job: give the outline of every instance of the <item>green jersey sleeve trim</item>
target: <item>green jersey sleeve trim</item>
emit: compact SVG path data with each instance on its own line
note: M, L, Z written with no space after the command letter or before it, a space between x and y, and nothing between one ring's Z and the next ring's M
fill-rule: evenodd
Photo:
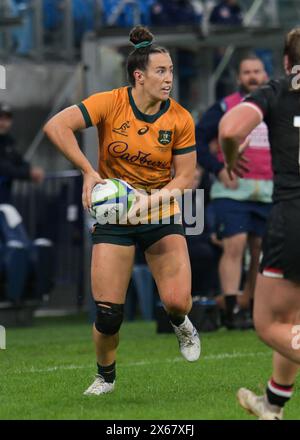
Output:
M177 149L174 149L173 151L173 155L179 155L186 154L192 152L196 150L196 145L188 147L184 148L175 150Z
M82 103L81 103L77 105L81 111L86 124L86 128L93 126L93 124L90 116L84 104Z

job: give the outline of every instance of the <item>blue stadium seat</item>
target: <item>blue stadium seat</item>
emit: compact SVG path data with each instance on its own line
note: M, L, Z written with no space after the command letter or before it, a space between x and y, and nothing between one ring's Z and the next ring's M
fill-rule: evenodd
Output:
M29 268L29 250L27 246L23 243L18 240L11 240L6 243L4 251L5 281L6 279L5 288L5 298L13 302L19 302L22 298L24 294L27 279Z
M38 239L31 242L26 232L20 217L16 209L12 206L8 209L8 205L0 205L0 238L2 250L2 257L0 263L0 274L2 269L2 273L4 280L4 290L1 294L2 299L8 300L17 303L23 300L30 299L36 299L41 300L43 295L48 293L52 288L54 267L53 266L53 247L51 241L44 239Z
M9 0L8 4L9 6L10 15L13 17L22 17L22 25L16 28L12 29L11 34L15 45L17 53L21 55L28 55L33 46L33 36L32 15L32 10L29 8L30 4L30 0Z
M72 0L73 10L74 27L75 39L75 43L78 45L81 41L84 34L89 31L93 30L95 26L94 19L94 0Z
M29 266L29 247L30 243L26 233L16 211L14 213L14 208L7 205L0 205L0 235L3 248L3 258L5 277L5 298L15 302L20 300L24 292Z
M175 2L167 0L156 0L153 5L151 12L151 20L153 25L161 26L184 25L196 25L200 23L203 15L199 15L193 5L189 0L185 0L180 2Z
M135 7L134 2L127 2L123 0L103 0L103 12L104 24L109 25L124 27L131 27L137 24L142 24L149 25L151 22L151 7L155 0L136 0L135 3L139 11L139 23L135 23ZM120 6L120 12L118 15L117 12ZM115 18L113 21L113 16ZM122 8L122 4L124 5Z
M46 30L51 31L56 30L61 25L63 21L63 17L62 2L61 0L43 0L43 8L44 26Z

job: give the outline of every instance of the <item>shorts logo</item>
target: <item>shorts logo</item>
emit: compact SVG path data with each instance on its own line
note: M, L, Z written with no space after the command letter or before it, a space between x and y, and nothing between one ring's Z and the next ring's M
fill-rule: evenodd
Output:
M160 130L158 140L161 144L166 145L170 143L172 139L172 131L164 130Z
M117 128L113 128L113 132L114 132L123 136L129 137L128 136L127 129L131 128L130 127L130 123L129 121L125 121L121 126Z

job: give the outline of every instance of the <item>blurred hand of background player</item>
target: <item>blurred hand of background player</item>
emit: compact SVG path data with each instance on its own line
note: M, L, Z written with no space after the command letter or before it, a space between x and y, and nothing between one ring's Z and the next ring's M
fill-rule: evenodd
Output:
M228 176L231 181L235 181L237 176L241 178L243 177L244 173L248 172L249 170L247 166L248 160L245 156L244 153L250 142L250 137L248 137L245 141L245 142L240 145L237 154L230 163L226 161L226 168Z
M94 186L99 183L104 184L106 184L105 180L104 180L100 177L99 173L94 170L89 171L83 174L83 184L82 201L84 209L92 208L91 207L91 193Z
M30 171L31 180L34 182L39 183L40 183L44 180L45 176L45 173L43 169L39 167L32 167Z
M218 175L218 179L226 188L234 190L238 188L239 184L238 185L238 180L236 176L232 176L232 178L231 179L228 173L227 168L223 168L219 173Z

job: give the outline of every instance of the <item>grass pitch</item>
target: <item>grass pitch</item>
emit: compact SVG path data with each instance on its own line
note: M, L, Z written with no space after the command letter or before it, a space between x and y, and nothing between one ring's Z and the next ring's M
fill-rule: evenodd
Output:
M197 363L188 363L180 355L174 334L156 335L154 323L136 322L123 324L117 362L117 385L114 393L102 396L82 396L83 391L92 383L95 372L95 362L91 332L91 326L87 324L85 317L75 318L45 318L37 319L34 328L7 330L7 350L0 350L0 419L91 419L116 420L135 419L176 420L253 419L238 406L235 395L239 387L246 386L258 392L263 391L271 372L271 351L257 339L254 331L243 332L219 330L218 332L202 334L202 356ZM296 393L285 408L285 419L300 419L300 394L296 387Z

